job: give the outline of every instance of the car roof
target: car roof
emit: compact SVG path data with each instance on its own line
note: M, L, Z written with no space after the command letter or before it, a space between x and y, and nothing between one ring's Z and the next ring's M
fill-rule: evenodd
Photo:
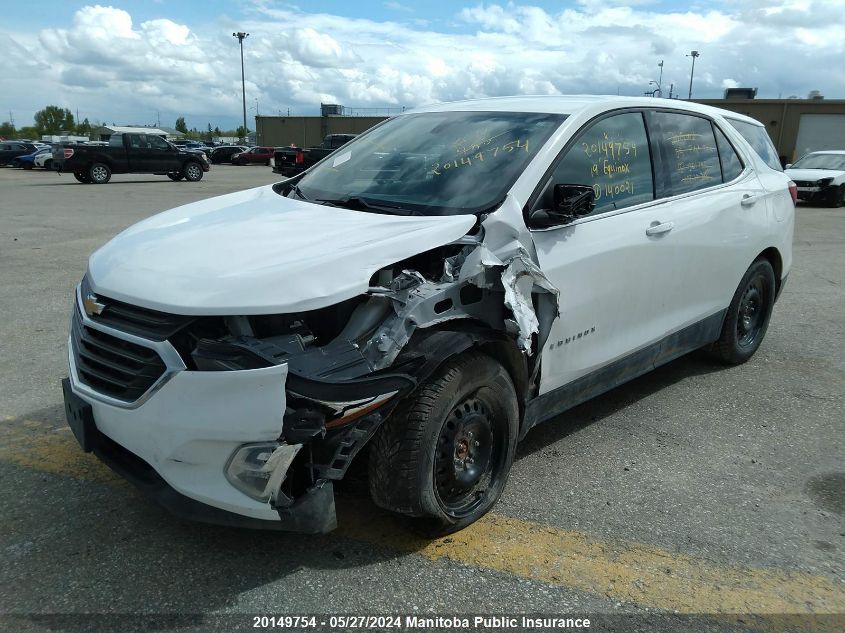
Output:
M537 96L520 96L498 97L433 104L415 108L405 113L464 111L486 111L552 113L571 115L590 110L602 111L630 107L670 108L708 115L718 115L762 127L760 122L747 116L715 107L682 100L645 97L632 97L609 95L541 95Z

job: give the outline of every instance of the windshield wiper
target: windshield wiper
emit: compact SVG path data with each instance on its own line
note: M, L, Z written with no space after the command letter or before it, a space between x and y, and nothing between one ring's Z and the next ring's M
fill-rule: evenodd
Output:
M326 205L356 210L399 215L421 215L417 212L400 206L381 203L376 204L357 196L349 196L349 197L334 199L318 199L315 201Z
M304 194L299 187L298 184L291 184L289 191L293 191L298 197L305 201L312 201L308 197L304 195Z

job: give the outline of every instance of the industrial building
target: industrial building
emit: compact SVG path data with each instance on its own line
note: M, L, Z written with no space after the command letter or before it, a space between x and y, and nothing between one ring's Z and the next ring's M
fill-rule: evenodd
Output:
M825 149L845 149L845 99L825 99L816 94L806 99L755 99L756 89L729 89L723 99L695 100L696 102L722 108L747 115L763 123L773 141L783 164L793 162L807 152ZM321 116L256 116L257 144L264 146L291 146L307 147L318 145L326 135L338 133L360 133L389 117L382 115L357 115L342 106L321 104Z

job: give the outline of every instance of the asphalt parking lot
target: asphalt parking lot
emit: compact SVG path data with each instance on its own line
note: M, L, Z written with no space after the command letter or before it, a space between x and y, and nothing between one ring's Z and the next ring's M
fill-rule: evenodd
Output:
M322 536L251 532L185 522L168 515L79 449L64 422L60 381L66 374L66 334L72 293L93 250L127 226L158 211L195 200L276 181L268 167L214 166L200 183L172 182L161 176L115 176L108 185L81 185L70 175L0 168L0 505L0 615L13 617L17 630L59 630L49 613L184 614L180 619L160 624L159 630L201 629L215 614L392 613L682 613L840 614L808 623L819 630L845 630L845 450L845 209L797 208L794 267L760 352L745 366L724 369L701 354L683 358L533 430L520 447L508 487L492 515L450 538L427 542L370 504L363 482L354 478L339 487L339 531Z

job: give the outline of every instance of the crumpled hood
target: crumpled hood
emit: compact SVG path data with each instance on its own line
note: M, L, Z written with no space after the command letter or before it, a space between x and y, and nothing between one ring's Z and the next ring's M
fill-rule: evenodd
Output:
M190 315L238 315L295 312L328 306L365 292L372 275L379 269L416 254L451 242L465 235L475 222L474 216L411 217L383 215L326 206L286 198L274 192L270 185L180 206L147 219L123 231L90 257L88 277L95 292L121 301L165 312Z
M793 180L808 181L812 182L826 178L835 178L843 176L844 172L840 170L814 169L788 169L784 172Z

